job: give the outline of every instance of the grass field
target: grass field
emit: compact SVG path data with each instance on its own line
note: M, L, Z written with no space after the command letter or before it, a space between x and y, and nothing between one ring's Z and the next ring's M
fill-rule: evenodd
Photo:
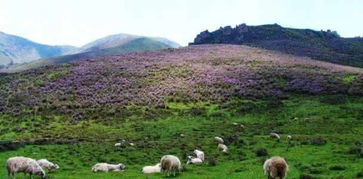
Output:
M141 166L157 164L164 154L173 154L179 157L183 164L184 171L176 177L181 178L264 178L262 167L263 161L268 157L277 155L285 157L290 167L287 178L313 177L318 178L363 178L363 98L359 97L339 95L321 95L311 96L295 95L285 99L257 99L241 98L231 99L221 104L215 104L207 101L195 103L167 102L165 107L128 106L129 114L81 121L76 124L71 124L68 118L61 115L48 114L26 114L19 116L0 115L0 140L26 140L36 138L49 138L82 139L82 142L70 144L57 144L27 145L15 150L0 152L0 163L5 163L6 159L12 156L25 156L38 159L45 158L58 164L61 169L48 173L49 178L162 178L162 174L145 175L140 172ZM126 164L126 170L122 172L104 173L95 174L90 171L92 166L97 162L120 163ZM206 155L206 161L202 166L186 165L186 156L191 154L194 148L202 149ZM224 137L229 148L229 154L221 154L213 140L214 135ZM114 142L124 139L137 145L119 149L114 147ZM280 141L269 138L268 134L273 130L282 135ZM267 149L267 155L256 156L256 150ZM0 170L1 179L6 177L6 170L4 166ZM293 139L290 145L286 139L286 135L292 135ZM235 126L234 122L245 125L245 127ZM179 135L184 133L185 137Z

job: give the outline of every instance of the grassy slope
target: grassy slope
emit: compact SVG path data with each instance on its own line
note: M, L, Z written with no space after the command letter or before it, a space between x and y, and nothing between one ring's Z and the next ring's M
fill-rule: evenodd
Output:
M43 135L55 133L66 133L69 138L89 137L95 140L105 137L110 140L121 138L126 138L136 143L136 147L130 147L120 150L115 149L112 142L86 142L77 144L61 145L43 145L27 146L16 151L4 152L0 154L0 163L5 162L6 158L16 155L22 155L37 158L47 158L60 164L61 169L49 175L55 178L77 178L81 177L94 178L116 178L121 176L132 178L145 178L139 170L142 166L157 163L160 157L165 154L174 154L181 157L183 164L185 161L185 153L189 154L195 147L199 147L206 152L207 160L216 159L218 165L187 166L186 171L181 174L180 178L262 178L262 162L265 157L256 157L255 152L258 148L266 148L270 156L279 155L287 158L290 167L289 178L297 178L302 172L325 178L343 176L347 178L354 178L362 169L363 159L347 153L348 149L358 142L362 143L363 135L362 110L363 98L327 96L314 97L302 96L297 96L284 101L276 106L272 101L258 100L233 100L228 102L231 106L227 109L223 109L214 104L206 103L191 104L175 103L168 103L170 114L165 115L162 111L154 111L155 115L151 119L149 114L141 109L135 110L133 117L121 123L119 118L113 118L97 124L90 121L74 126L63 123L61 119L50 122L43 128L29 127L35 134L39 133ZM128 166L126 171L120 173L98 174L91 174L90 167L97 162L124 163ZM217 135L226 137L238 132L239 138L229 144L230 155L223 155L218 152L212 138ZM269 129L279 130L282 135L282 140L278 142L268 138ZM327 140L327 144L319 146L311 145L310 140L319 136ZM287 152L288 145L285 139L286 134L291 134L294 139L291 146ZM344 171L337 171L329 170L329 167L336 165L346 167ZM235 126L231 122L238 122L245 124L245 130ZM256 105L261 106L251 112L244 109ZM46 121L41 116L34 119L29 117L29 121ZM0 176L5 176L5 169L1 168ZM179 137L180 132L185 134L185 138ZM344 103L339 104L334 103L343 99ZM154 174L154 178L159 178L161 174ZM8 125L16 125L7 120ZM65 131L60 132L60 128Z
M320 64L303 65L303 59L294 59L249 48L233 46L222 46L217 48L212 47L213 56L209 53L195 60L193 49L199 54L205 48L210 52L210 47L203 47L151 53L141 53L134 56L125 55L126 61L118 58L70 65L45 68L26 73L10 75L0 78L2 85L0 97L11 103L5 112L0 113L0 140L22 140L41 138L84 139L82 143L56 145L52 144L40 145L29 145L16 150L0 153L0 163L4 163L9 156L22 155L37 158L46 158L59 164L62 169L48 174L53 178L146 178L139 171L142 166L157 163L162 155L175 154L185 163L186 155L191 154L192 150L197 147L205 151L207 160L216 160L216 166L212 166L207 163L201 166L187 166L179 178L263 178L262 163L267 156L257 157L255 151L260 148L266 148L269 156L278 155L285 157L290 165L289 178L297 178L303 173L322 178L353 178L362 170L363 154L349 154L348 150L353 147L362 148L363 140L363 99L362 95L327 94L291 93L288 97L270 99L238 96L231 97L224 101L214 101L208 96L199 100L188 100L177 94L164 100L164 106L128 104L122 107L114 104L102 105L95 110L69 104L77 102L94 105L89 100L95 98L102 100L98 95L81 102L85 98L77 93L70 93L62 100L50 98L56 94L41 94L38 108L32 110L24 107L21 112L15 112L27 94L36 95L42 86L48 83L57 83L58 80L71 75L81 65L90 70L90 75L85 75L85 85L96 82L100 82L101 78L93 78L92 74L99 71L106 78L112 78L110 83L115 81L113 67L127 77L134 77L136 86L130 85L126 92L131 95L133 90L142 91L149 89L150 85L167 83L166 87L170 86L169 82L180 84L184 77L189 78L191 65L218 68L228 68L232 73L232 66L247 64L251 68L267 74L256 79L258 80L271 80L269 72L277 66L281 69L287 62L292 63L290 70L308 70L298 77L304 79L304 74L315 74L313 70L320 70ZM89 171L96 162L123 163L127 166L126 171L118 173L94 174ZM226 139L237 133L239 139L227 140L230 151L230 155L224 155L218 152L212 138L219 135ZM71 107L72 110L84 112L85 118L72 125L71 114L59 112L58 105ZM348 73L333 73L344 84L355 84L360 74ZM136 143L136 146L118 150L112 145L121 138ZM262 83L274 86L288 86L288 78L282 75L279 79ZM135 64L146 62L159 64L136 69L126 73L132 61L128 59L133 59ZM269 138L268 135L271 130L277 130L282 136L282 140L278 142ZM16 91L7 92L8 85L14 78L16 82ZM314 145L310 142L319 137L327 142L322 145ZM180 65L175 56L178 52L185 64L191 58L190 64ZM289 145L286 141L286 135L292 135L294 140L287 151ZM328 169L335 165L346 168L340 171ZM227 56L236 52L242 52L243 57ZM245 130L234 125L234 121L245 125ZM277 65L263 71L266 64ZM5 169L0 167L0 176L5 176ZM150 178L160 178L162 174L155 174ZM136 75L130 75L141 71L141 79ZM255 92L264 92L260 85ZM200 88L195 94L203 93L204 88ZM112 94L122 95L125 93L117 91ZM264 64L264 60L273 60L274 64L270 62ZM222 84L221 89L230 85ZM209 89L216 86L205 86ZM179 137L183 133L187 137ZM112 59L119 63L113 64ZM143 74L149 74L145 79ZM179 66L174 66L174 61ZM103 62L100 66L97 62ZM322 74L329 77L330 74Z

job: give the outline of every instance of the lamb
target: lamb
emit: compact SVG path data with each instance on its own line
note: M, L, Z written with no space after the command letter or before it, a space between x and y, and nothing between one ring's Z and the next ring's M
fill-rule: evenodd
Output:
M222 144L218 144L218 149L222 151L224 153L228 153L228 147L226 145Z
M195 149L193 152L197 157L198 158L202 160L203 162L205 158L204 152L200 150Z
M143 167L141 171L143 171L141 172L145 174L160 173L161 171L161 164L159 163L153 166L147 166Z
M277 157L273 157L265 161L263 167L265 175L269 176L268 177L268 179L278 179L276 178L283 179L286 175L288 170L288 166L286 162L283 158L276 156Z
M162 157L160 162L161 164L161 172L166 173L168 177L171 174L173 174L173 176L177 175L175 174L181 172L182 166L181 168L181 163L178 157L171 155L166 155Z
M32 175L37 175L41 177L41 178L45 178L45 176L46 176L44 171L41 167L37 162L36 160L30 158L24 157L18 156L20 157L13 157L8 159L6 163L6 166L8 173L9 178L15 178L15 173L17 173L21 172L27 174L29 174L32 179Z
M188 158L187 164L200 164L204 162L199 158L196 158L191 156L186 157Z
M214 138L217 143L222 144L224 143L224 140L220 137L216 137Z
M124 139L120 140L120 142L115 143L114 146L117 147L123 147L126 142L126 141L127 140Z
M275 132L271 132L270 135L271 138L275 138L279 140L280 140L280 136L276 133Z
M59 169L59 166L58 165L48 161L47 159L39 159L41 160L37 160L37 162L43 169L46 168L49 170Z
M124 164L120 163L121 164L114 164L102 163L99 163L95 164L92 168L92 172L103 172L116 171L120 171L125 169L126 168Z

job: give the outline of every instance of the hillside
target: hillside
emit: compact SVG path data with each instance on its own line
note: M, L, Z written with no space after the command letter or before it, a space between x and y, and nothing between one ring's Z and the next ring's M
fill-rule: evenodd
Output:
M324 178L355 178L362 174L363 150L362 146L363 132L363 69L339 65L252 47L237 45L198 45L183 48L158 50L99 57L62 64L47 66L12 74L0 74L0 146L0 163L5 161L9 156L22 155L37 158L46 158L59 164L61 168L48 174L53 178L162 178L162 174L142 175L139 170L142 166L155 164L160 161L160 157L166 154L176 155L182 160L184 171L178 177L183 178L263 178L262 164L267 157L277 155L285 157L290 165L289 178L311 177ZM94 173L90 172L91 166L98 162L123 163L128 167L124 172ZM196 147L206 152L206 162L200 166L185 165L186 158ZM215 136L223 137L229 149L229 154L221 154L213 140ZM126 146L120 149L114 147L114 143L124 139L136 146ZM280 141L267 137L271 131L277 132L282 136ZM286 141L287 134L294 136L291 142ZM0 168L0 176L6 176L5 169Z
M23 63L30 62L37 59L50 57L53 56L63 55L73 53L76 51L76 48L71 46L53 46L45 45L30 41L24 38L12 35L6 34L0 31L0 65L7 65L10 63L20 64Z
M307 56L315 59L334 63L359 67L363 67L363 38L341 38L336 32L328 30L329 31L316 31L308 29L301 29L285 28L275 24L271 25L249 26L242 24L233 28L229 26L219 29L213 32L206 31L202 32L197 36L192 44L196 45L201 44L241 44L263 48L301 56Z

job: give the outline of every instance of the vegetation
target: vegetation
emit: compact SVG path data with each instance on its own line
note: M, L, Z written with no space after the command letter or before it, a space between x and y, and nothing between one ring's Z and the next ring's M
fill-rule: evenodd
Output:
M21 155L38 159L45 158L60 165L61 169L48 173L51 178L147 178L162 178L162 174L144 175L140 173L141 166L157 164L164 154L175 154L182 160L184 171L177 177L184 178L263 178L262 164L266 158L277 155L285 157L290 167L289 178L309 177L324 178L354 178L362 175L363 152L363 114L362 73L361 69L308 60L303 58L242 46L226 45L202 45L202 46L127 54L104 58L86 60L68 64L45 67L14 74L1 74L0 79L0 141L0 162L4 163L8 157ZM93 174L90 169L97 162L124 163L127 167L124 172L102 173ZM206 161L202 166L186 165L186 155L191 155L196 147L206 152ZM229 155L219 152L213 138L221 135L229 148ZM113 145L123 139L136 145L117 148ZM282 135L280 142L268 136L272 130ZM6 168L0 168L0 176L6 176ZM287 134L292 136L291 143L286 140Z
M339 36L337 32L329 30L325 31L318 31L307 29L302 29L284 28L277 24L254 26L248 26L244 23L233 28L229 26L224 27L212 32L206 31L202 32L197 36L192 44L196 45L203 44L241 44L268 49L301 56L307 56L319 60L326 61L338 64L348 65L352 66L363 67L363 38L358 37L354 38L343 38Z

